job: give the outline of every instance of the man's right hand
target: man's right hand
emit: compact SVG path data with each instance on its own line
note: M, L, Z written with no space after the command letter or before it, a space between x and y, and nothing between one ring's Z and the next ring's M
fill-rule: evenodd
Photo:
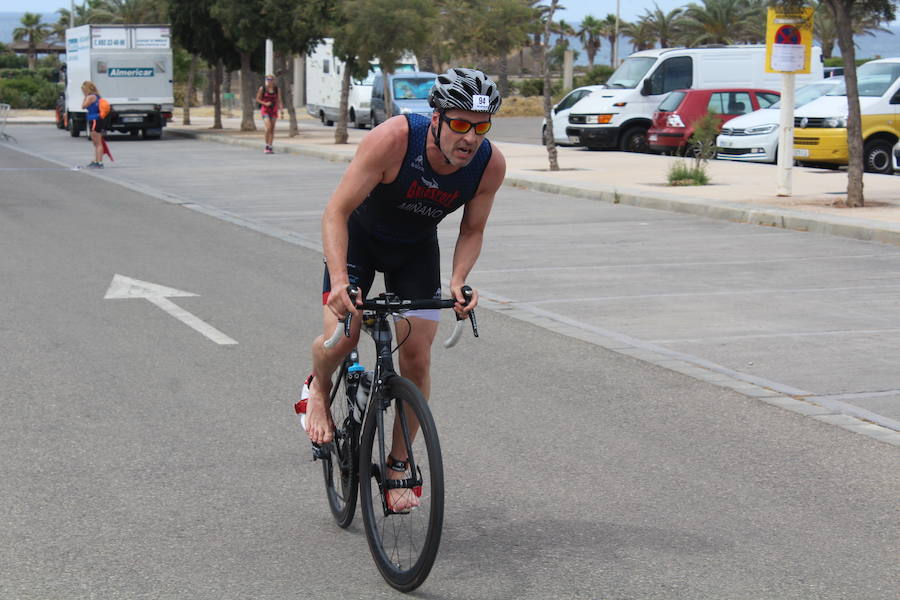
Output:
M331 311L339 320L343 320L348 313L358 314L357 308L350 299L348 292L349 284L344 284L337 286L333 286L327 300L327 306ZM363 301L362 294L359 294L356 299L356 304L361 305Z

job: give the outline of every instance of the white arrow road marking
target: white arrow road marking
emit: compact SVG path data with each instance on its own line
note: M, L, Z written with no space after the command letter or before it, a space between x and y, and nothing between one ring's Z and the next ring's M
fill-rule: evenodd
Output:
M178 306L167 298L172 297L182 297L199 296L196 294L155 284L120 275L116 273L106 294L104 299L124 299L141 298L145 299L216 343L222 345L233 345L239 343L194 315Z

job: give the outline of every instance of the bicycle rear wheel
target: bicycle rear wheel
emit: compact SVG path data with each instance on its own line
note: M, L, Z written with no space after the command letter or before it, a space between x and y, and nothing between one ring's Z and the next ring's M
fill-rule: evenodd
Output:
M434 563L440 542L444 509L444 483L440 445L434 421L421 392L409 380L396 376L387 381L371 403L367 411L360 443L360 499L366 534L371 553L383 577L394 588L407 592L419 587L427 577ZM402 514L389 511L385 498L385 462L395 440L397 429L397 448L405 448L411 460L404 476L411 488L401 488L406 493L414 494L413 483L420 487L419 506ZM415 429L414 415L420 429L412 440L410 425ZM401 426L395 428L395 418Z
M325 446L328 457L322 460L322 464L326 490L331 511L338 525L342 528L349 527L354 517L357 501L358 481L356 457L358 452L358 443L360 426L354 419L346 396L345 379L348 364L344 362L332 381L331 400L331 415L335 425L334 440Z

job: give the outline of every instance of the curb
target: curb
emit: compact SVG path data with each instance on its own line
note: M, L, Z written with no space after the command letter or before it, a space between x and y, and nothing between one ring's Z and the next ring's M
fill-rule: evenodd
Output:
M798 231L830 235L865 241L871 241L900 246L900 226L861 219L818 214L814 216L800 211L776 208L769 208L735 202L696 200L672 194L599 184L587 186L553 182L516 174L506 175L504 185L548 193L589 199L611 203L686 214L719 220ZM275 152L307 156L337 162L351 162L353 150L328 149L305 146L281 146ZM262 141L230 137L225 134L205 133L168 128L169 134L194 139L261 149Z

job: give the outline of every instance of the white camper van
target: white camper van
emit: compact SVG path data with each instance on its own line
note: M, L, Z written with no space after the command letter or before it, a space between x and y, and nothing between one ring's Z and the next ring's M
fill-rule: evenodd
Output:
M321 120L323 124L330 126L339 119L340 96L344 63L333 55L333 38L325 38L306 59L306 89L307 111L310 115ZM361 129L372 122L371 99L374 76L380 69L377 63L373 63L366 79L351 79L348 102L348 122ZM418 71L418 65L415 55L405 54L394 71Z
M577 102L569 112L566 133L571 143L594 149L611 148L632 151L647 151L646 133L651 124L653 114L665 95L674 90L695 88L700 89L738 87L781 89L781 74L765 72L765 46L760 45L657 49L637 52L628 57L609 78L604 89L594 92ZM813 47L810 74L796 76L797 86L823 78L823 71L820 48Z
M144 25L85 25L66 30L66 79L64 124L74 138L87 128L86 110L81 107L84 97L81 88L84 81L92 81L97 87L102 97L108 100L115 115L106 130L141 134L146 138L159 138L167 121L171 119L174 104L173 83L174 76L169 27Z

